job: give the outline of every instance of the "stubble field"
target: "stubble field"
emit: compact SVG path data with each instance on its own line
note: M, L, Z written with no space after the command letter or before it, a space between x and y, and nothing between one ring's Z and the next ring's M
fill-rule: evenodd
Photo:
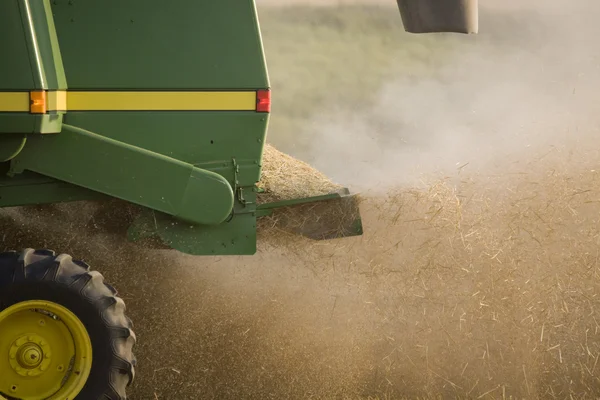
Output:
M600 263L600 178L597 115L598 51L594 46L593 15L599 8L587 1L566 8L556 2L531 2L526 6L483 6L480 36L412 36L404 33L395 7L382 3L330 5L258 0L274 95L269 141L298 158L308 161L338 182L363 193L364 237L316 243L294 237L260 238L260 251L253 257L189 257L169 251L146 251L124 242L122 238L89 231L84 218L75 218L66 204L33 220L14 210L0 210L3 248L48 247L82 257L114 283L125 301L137 333L138 374L130 393L132 399L249 399L560 398L588 399L600 397ZM90 214L81 204L79 217Z

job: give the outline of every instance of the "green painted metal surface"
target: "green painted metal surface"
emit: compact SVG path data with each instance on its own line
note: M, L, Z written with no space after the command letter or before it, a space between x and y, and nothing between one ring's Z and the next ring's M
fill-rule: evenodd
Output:
M338 192L333 193L319 196L315 196L311 197L286 200L275 202L263 204L257 206L257 216L263 216L270 215L274 209L294 206L309 203L313 203L321 201L332 200L342 198L350 195L349 189L343 189Z
M66 89L66 78L64 70L59 46L50 5L50 0L19 0L21 18L25 33L25 37L27 42L28 53L34 85L34 86L27 89Z
M134 146L69 125L64 125L61 133L57 135L31 136L26 147L12 162L11 174L16 174L26 170L31 171L160 211L194 223L211 225L221 223L228 217L232 210L234 198L231 186L223 177L213 172L197 168L188 163Z
M58 181L49 177L31 172L25 172L19 175L15 179L7 175L10 168L10 163L4 162L0 164L0 207L24 206L28 205L45 204L68 201L87 200L95 200L109 198L100 193L88 190L81 187Z
M27 40L21 17L20 2L14 1L0 1L0 14L1 18L0 29L0 37L3 38L0 42L0 53L3 59L11 60L8 62L2 62L0 69L0 89L13 90L28 90L34 87L34 78L32 72L29 55ZM12 38L7 41L6 38Z
M0 2L0 52L6 60L11 62L0 62L0 91L63 90L67 88L67 83L62 61L60 49L49 0L6 0ZM57 133L61 131L63 112L55 112L44 115L34 115L18 113L6 113L0 112L0 133Z
M159 234L164 243L175 249L188 254L197 255L253 255L256 251L256 217L251 214L240 214L216 227L194 226L173 220L167 216L158 214L157 219Z
M23 133L27 134L34 133L51 134L60 132L62 128L63 118L64 113L56 113L41 115L34 115L27 113L4 113L0 112L0 134L4 134Z
M42 177L33 178L29 177L26 179L0 179L0 207L4 207L23 206L87 200L101 200L107 197L97 192L91 191L68 183Z
M36 124L36 116L30 114L20 113L6 113L0 112L0 134L28 133L34 133Z
M125 143L140 147L223 175L234 186L233 158L237 162L240 170L237 177L240 186L252 186L259 180L263 146L265 141L269 118L267 114L241 111L223 112L172 112L155 113L141 112L70 112L66 117L67 123Z
M8 161L12 159L17 156L24 147L26 142L27 138L25 134L11 134L7 135L0 136L0 162Z
M144 243L151 242L151 247L166 246L190 255L253 255L256 251L256 216L252 213L237 214L218 226L210 227L199 225L191 225L175 219L168 215L147 209L138 216L127 232L130 241Z
M217 1L199 0L53 0L52 7L69 84L71 89L236 89L250 89L265 88L269 85L254 0L221 0Z

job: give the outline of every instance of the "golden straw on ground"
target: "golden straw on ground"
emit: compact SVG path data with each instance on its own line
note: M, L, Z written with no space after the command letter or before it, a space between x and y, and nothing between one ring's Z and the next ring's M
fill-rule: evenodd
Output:
M295 206L276 209L272 215L259 219L258 230L262 237L271 240L280 237L286 232L295 235L301 234L316 238L332 238L346 235L358 215L358 203L356 198L352 199L339 199L309 203ZM258 184L259 188L263 189L265 193L259 193L257 202L261 204L324 195L339 191L343 187L333 182L322 173L304 162L281 152L271 145L266 144L264 149L261 180Z

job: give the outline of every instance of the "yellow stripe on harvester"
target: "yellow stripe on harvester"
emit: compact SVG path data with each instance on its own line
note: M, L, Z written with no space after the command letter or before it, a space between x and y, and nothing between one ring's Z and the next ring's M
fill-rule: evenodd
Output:
M48 91L47 94L47 107L49 111L67 111L67 91Z
M72 91L47 91L46 107L48 111L188 111L256 111L256 91L221 92L201 91ZM31 112L30 92L0 92L0 112Z
M67 111L173 111L177 110L190 111L256 110L256 93L252 91L244 92L157 92L126 92L90 91L81 92L80 91L67 92Z
M29 112L30 108L30 97L29 92L0 92L0 112Z

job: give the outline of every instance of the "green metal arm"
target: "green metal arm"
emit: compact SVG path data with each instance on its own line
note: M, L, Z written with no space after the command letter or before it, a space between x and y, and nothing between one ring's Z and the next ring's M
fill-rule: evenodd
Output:
M289 207L298 205L343 198L350 195L350 191L346 188L344 188L337 192L324 195L302 198L287 200L276 202L264 204L257 206L256 215L257 217L261 217L270 215L275 209Z
M228 181L219 174L198 168L190 164L72 126L64 124L62 133L55 135L33 135L29 137L26 148L12 161L10 174L15 174L27 170L31 171L156 210L195 224L210 225L220 224L229 217L233 209L234 197L233 191Z

